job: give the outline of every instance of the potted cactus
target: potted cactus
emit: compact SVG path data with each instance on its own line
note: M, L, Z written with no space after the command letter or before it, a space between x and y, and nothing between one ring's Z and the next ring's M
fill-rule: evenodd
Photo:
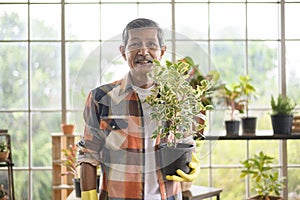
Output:
M157 158L159 158L158 163L164 167L162 171L169 175L176 174L176 170L180 168L188 174L190 168L186 165L191 159L191 154L194 149L194 144L180 142L187 137L196 135L205 127L195 118L201 118L206 120L205 116L200 112L212 109L212 105L204 105L202 101L203 94L212 86L208 80L204 80L195 88L192 87L187 79L188 77L189 64L181 61L174 62L166 61L166 65L161 65L160 61L154 61L154 67L152 71L149 75L155 82L156 86L152 91L153 93L146 98L146 102L152 107L153 111L151 114L151 118L161 123L153 133L152 138L158 138L168 140L167 142L159 146L158 154ZM187 158L183 161L183 165L175 167L175 165L181 162L179 158Z

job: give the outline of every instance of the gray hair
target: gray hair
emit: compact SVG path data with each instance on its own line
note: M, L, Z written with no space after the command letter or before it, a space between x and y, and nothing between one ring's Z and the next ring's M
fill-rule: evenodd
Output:
M152 20L144 18L138 18L134 20L133 20L127 24L127 25L123 31L122 37L123 43L124 46L126 47L128 40L128 31L133 29L144 28L153 28L157 29L157 36L159 41L160 47L165 46L164 36L163 31L159 25L159 24L155 22Z

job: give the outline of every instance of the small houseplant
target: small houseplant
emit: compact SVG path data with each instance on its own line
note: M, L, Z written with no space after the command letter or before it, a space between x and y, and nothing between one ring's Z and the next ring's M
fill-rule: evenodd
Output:
M9 199L8 194L5 188L4 189L4 185L1 184L0 189L0 200L8 200Z
M73 182L75 187L76 197L81 197L80 180L78 168L79 168L79 164L77 161L77 147L74 145L70 145L66 148L64 148L63 147L62 152L65 158L61 161L61 165L66 167L66 169L67 171L61 173L62 176L67 175L72 175L73 177Z
M211 87L206 91L204 91L202 99L203 104L206 105L212 105L214 104L213 99L215 92L224 88L224 83L222 83L220 77L220 73L216 70L211 70L206 74L202 73L199 69L199 65L194 63L193 59L191 57L187 56L182 59L180 59L180 61L185 62L189 64L189 69L188 73L189 75L188 80L193 88L196 89L197 85L201 85L202 80L207 80L211 83Z
M251 179L253 187L257 193L257 195L248 199L252 200L269 200L282 199L280 196L280 192L284 186L283 181L279 176L278 170L277 170L270 165L273 163L274 158L265 154L262 151L256 154L251 158L247 159L242 162L244 168L241 171L240 177L243 178L249 175ZM277 196L270 196L275 195Z
M246 116L244 117L242 117L242 130L243 134L255 134L256 130L256 123L257 119L258 118L249 116L249 103L252 99L252 98L256 96L256 90L253 84L251 83L252 79L247 75L243 76L240 76L239 79L239 84L241 89L241 93L243 97L245 106L245 112Z
M204 125L199 123L196 118L205 118L203 114L201 114L202 111L209 110L213 108L211 105L203 105L202 98L203 94L211 87L210 81L204 80L194 89L187 80L189 76L187 73L189 68L189 64L181 61L174 62L166 61L166 65L161 65L160 61L154 61L154 67L152 71L149 75L154 81L156 85L152 92L154 92L146 98L146 102L152 107L153 111L151 114L151 118L161 123L153 133L152 138L166 139L168 141L160 146L158 153L164 154L157 157L162 159L157 161L163 168L163 172L169 170L166 168L172 168L170 172L166 172L167 175L176 174L176 170L179 168L188 173L189 167L185 164L191 160L191 153L194 149L194 145L182 143L178 142L186 137L198 134L204 127ZM178 162L180 156L188 158L181 167L174 166L174 161ZM168 164L162 164L164 160Z
M0 161L4 161L8 158L9 152L7 148L7 145L5 141L1 141L0 144Z
M236 113L237 111L240 113L244 113L244 101L245 101L242 97L242 93L241 86L239 82L237 82L230 85L226 84L224 88L223 95L225 99L226 104L229 109L230 117L229 119L225 120L225 126L227 135L238 135L240 122L236 117Z
M272 110L271 118L273 130L274 134L291 134L292 130L293 118L293 112L296 106L296 104L293 100L286 96L285 98L282 94L279 94L276 99L272 94L271 98L271 102L270 102Z

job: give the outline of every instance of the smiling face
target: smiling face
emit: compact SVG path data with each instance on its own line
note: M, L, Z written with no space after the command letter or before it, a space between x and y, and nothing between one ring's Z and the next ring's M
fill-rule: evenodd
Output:
M120 48L122 55L127 62L130 68L131 74L133 79L139 79L136 81L142 82L143 80L147 81L147 73L151 71L153 67L153 60L160 60L165 52L166 48L165 46L161 47L157 35L157 29L153 28L144 28L142 29L133 29L128 31L128 41L126 47L122 46Z

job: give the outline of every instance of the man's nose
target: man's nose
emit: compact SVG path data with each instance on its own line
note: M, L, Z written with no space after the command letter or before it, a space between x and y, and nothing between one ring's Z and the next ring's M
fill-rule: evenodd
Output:
M140 48L139 49L138 54L141 55L149 55L149 50L146 45L144 45Z

